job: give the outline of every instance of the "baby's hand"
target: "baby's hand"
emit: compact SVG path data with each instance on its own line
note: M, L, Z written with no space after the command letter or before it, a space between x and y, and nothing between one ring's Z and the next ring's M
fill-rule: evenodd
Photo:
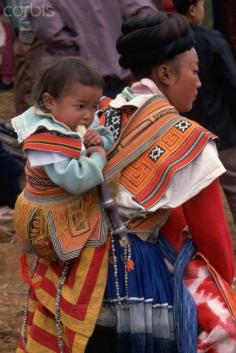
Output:
M97 152L98 153L106 160L106 152L102 146L100 145L96 145L98 146L91 146L87 148L86 153L87 156L90 156L93 152Z
M95 146L103 146L103 141L101 137L98 133L97 131L93 130L87 130L84 137L84 143L86 147Z

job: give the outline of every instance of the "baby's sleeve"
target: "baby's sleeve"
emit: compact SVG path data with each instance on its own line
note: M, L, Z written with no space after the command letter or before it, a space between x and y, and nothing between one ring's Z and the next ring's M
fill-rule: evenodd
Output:
M97 116L95 116L94 120L91 126L92 129L98 132L101 137L102 138L105 151L108 152L112 147L115 142L113 134L109 129L102 125L101 125Z

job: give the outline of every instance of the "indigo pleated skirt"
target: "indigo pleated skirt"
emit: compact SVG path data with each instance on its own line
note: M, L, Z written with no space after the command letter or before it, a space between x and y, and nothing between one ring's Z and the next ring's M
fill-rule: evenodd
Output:
M153 244L143 241L134 235L129 235L129 239L131 247L131 258L134 263L134 269L129 272L125 272L125 259L124 248L120 247L118 240L114 239L113 248L114 252L111 256L111 260L109 266L108 276L103 309L103 314L107 315L107 320L98 320L98 325L95 331L94 335L91 339L87 348L86 353L171 353L177 353L173 316L173 302L174 280L165 263L163 257L157 244ZM114 257L117 257L117 268L114 264ZM114 269L116 267L116 276Z

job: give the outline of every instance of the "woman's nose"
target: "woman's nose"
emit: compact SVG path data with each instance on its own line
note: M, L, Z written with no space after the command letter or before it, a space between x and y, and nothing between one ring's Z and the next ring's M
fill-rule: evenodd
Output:
M198 76L197 85L198 90L202 85L201 81Z

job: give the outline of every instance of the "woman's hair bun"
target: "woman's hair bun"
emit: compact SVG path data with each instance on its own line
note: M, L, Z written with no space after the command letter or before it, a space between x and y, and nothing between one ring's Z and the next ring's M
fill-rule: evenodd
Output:
M125 68L128 68L135 71L140 65L149 66L156 64L166 59L172 58L176 55L189 49L193 46L193 36L188 22L186 18L179 14L159 12L160 13L145 15L140 15L132 17L123 24L121 29L122 33L117 42L117 50L120 55L120 65Z

